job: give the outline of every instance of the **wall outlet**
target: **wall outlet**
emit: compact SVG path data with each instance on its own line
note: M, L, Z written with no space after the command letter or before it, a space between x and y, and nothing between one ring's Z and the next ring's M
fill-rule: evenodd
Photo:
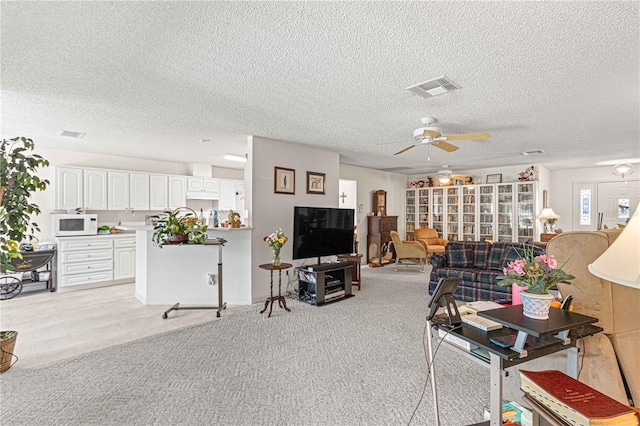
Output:
M218 284L217 277L217 276L218 275L209 273L208 276L208 283L209 285L214 286Z

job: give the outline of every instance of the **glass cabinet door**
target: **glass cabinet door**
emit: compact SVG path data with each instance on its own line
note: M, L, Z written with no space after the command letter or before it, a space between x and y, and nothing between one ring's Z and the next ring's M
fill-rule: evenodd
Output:
M405 225L406 235L405 239L410 241L415 240L414 234L416 221L416 189L405 189Z
M517 189L517 228L518 242L525 242L533 240L535 223L536 218L534 217L535 207L534 203L535 197L535 189L533 181L526 183L516 183Z
M498 241L514 241L513 230L513 223L514 217L513 213L514 207L514 188L513 184L497 184L498 210Z
M439 235L443 236L444 224L444 188L433 188L432 197L432 212L433 218L432 227L437 230Z
M447 213L446 222L446 230L447 228L446 236L449 241L459 241L460 225L459 216L460 210L459 201L460 187L449 187L445 190L447 191L446 208Z
M477 237L476 236L476 186L462 186L462 217L463 221L462 226L462 239L465 241L475 241Z
M479 185L479 208L478 212L479 216L479 240L491 242L494 241L494 197L495 185L491 184L492 185Z
M418 226L420 229L429 228L429 189L424 188L422 189L418 189Z

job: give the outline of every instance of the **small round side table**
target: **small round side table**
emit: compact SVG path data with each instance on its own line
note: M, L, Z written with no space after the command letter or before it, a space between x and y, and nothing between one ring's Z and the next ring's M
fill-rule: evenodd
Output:
M265 312L268 306L270 307L268 317L270 317L272 312L273 304L276 301L278 301L280 307L284 309L289 312L292 311L287 307L285 298L281 294L281 271L291 268L294 265L287 263L282 263L277 266L269 263L259 265L259 268L271 271L270 272L270 291L271 297L267 298L265 302L264 309L260 312L261 314ZM279 275L278 290L278 296L274 297L273 294L273 270L277 270Z

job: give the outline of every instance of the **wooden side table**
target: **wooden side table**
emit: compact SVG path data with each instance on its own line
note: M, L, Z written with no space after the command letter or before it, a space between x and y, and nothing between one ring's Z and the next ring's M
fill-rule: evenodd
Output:
M356 254L342 254L337 256L339 261L351 261L354 265L352 279L352 285L357 287L359 292L361 288L361 261L363 257L363 254L359 254L355 253Z
M264 309L260 312L261 314L265 312L268 306L270 307L268 317L270 317L272 312L273 304L276 301L278 301L280 307L284 309L289 312L292 311L287 307L285 298L281 294L281 271L291 268L294 265L287 263L283 263L277 266L270 263L268 264L263 264L259 265L259 268L271 271L270 272L270 296L265 302ZM279 277L278 296L274 297L273 294L273 273L274 269L278 271Z

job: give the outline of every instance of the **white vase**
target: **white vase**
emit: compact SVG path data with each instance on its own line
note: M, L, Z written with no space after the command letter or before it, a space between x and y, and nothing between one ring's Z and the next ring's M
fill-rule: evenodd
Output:
M549 294L539 294L529 293L525 291L520 291L520 296L522 300L524 316L534 319L545 320L549 318L549 311L553 295Z

